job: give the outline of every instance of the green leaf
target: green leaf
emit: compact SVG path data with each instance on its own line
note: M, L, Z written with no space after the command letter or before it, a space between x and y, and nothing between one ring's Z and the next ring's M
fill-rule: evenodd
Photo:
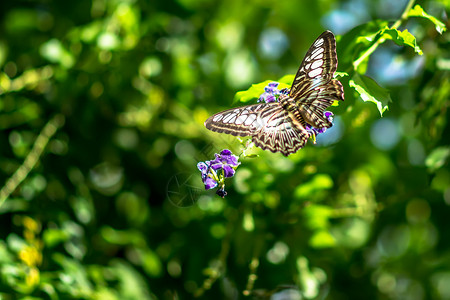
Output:
M442 167L445 163L450 154L450 147L438 147L431 152L426 159L425 162L426 165L431 172L433 172Z
M295 76L295 74L289 74L280 78L278 81L280 83L279 88L280 89L286 88L290 88L292 83L293 83Z
M388 90L383 88L376 83L373 79L367 76L356 73L354 73L353 78L349 81L349 85L355 89L360 95L363 101L368 102L366 101L372 102L376 104L381 116L382 116L383 112L388 109L388 104L391 100Z
M75 59L71 52L65 49L61 42L56 39L52 39L41 45L40 52L41 56L54 63L58 63L62 66L67 69L72 67L75 63Z
M318 192L322 190L329 189L334 186L333 185L333 181L331 177L329 175L325 174L317 174L309 181L300 185L295 189L294 194L296 198L306 198L310 197Z
M248 89L244 91L240 91L236 93L234 102L240 101L241 102L249 102L249 101L259 97L264 91L264 88L271 82L273 82L273 80L267 80L260 83L254 84Z
M262 93L264 93L264 89L269 83L274 82L279 82L278 89L290 88L295 76L294 74L290 74L282 77L278 81L270 80L266 80L260 83L254 84L248 89L244 91L237 92L234 98L234 103L241 102L245 103L255 99L259 98Z
M301 299L317 299L320 292L320 288L322 284L326 281L326 277L325 273L322 269L315 267L310 267L309 264L308 258L304 256L299 256L296 261L297 273L298 271L297 281L302 294ZM284 299L286 297L279 297Z
M440 21L436 18L426 13L420 5L416 5L415 7L408 12L408 17L420 17L425 18L429 20L434 23L436 29L441 35L445 30L446 32L446 28L445 24Z
M309 245L314 248L327 248L336 246L336 239L332 236L330 232L326 230L320 230L315 232L312 236L309 241Z
M373 42L376 35L379 30L386 27L389 23L387 21L376 20L360 25L352 29L343 35L337 37L337 52L339 56L339 68L342 70L346 70L353 67L352 66L355 59L361 56L361 54L367 50Z
M307 227L311 229L324 229L329 228L330 224L329 219L332 216L333 210L331 207L322 205L312 204L304 208L303 214L306 222Z
M419 46L417 45L416 38L406 29L402 31L400 31L394 28L390 28L386 27L383 31L384 31L383 36L383 38L388 39L393 41L398 45L402 46L406 45L411 47L420 55L424 54L423 53Z

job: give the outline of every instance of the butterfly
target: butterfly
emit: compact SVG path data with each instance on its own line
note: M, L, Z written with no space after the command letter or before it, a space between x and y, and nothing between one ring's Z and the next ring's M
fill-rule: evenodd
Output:
M304 147L310 135L307 129L307 124L317 129L328 128L333 125L324 114L326 108L330 106L335 100L344 100L344 93L342 85L338 80L333 78L337 67L336 42L334 34L330 31L325 31L317 38L307 52L295 76L289 93L281 93L277 102L261 103L230 109L217 113L207 119L204 124L207 129L217 132L230 134L236 136L251 136L254 144L264 150L268 150L272 152L280 152L286 157Z

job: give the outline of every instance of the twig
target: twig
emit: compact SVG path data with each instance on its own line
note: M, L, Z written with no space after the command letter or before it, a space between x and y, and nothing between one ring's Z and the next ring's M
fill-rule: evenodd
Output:
M65 120L63 115L58 114L49 121L44 127L35 141L33 147L25 159L23 163L7 181L0 191L0 207L11 194L22 182L26 178L30 172L35 166L49 141L59 128L63 126Z

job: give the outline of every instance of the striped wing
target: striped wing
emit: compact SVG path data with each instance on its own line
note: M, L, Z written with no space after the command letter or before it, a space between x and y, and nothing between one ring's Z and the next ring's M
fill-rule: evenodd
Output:
M274 102L273 103L259 104L251 105L227 110L216 114L212 116L205 121L205 128L216 132L225 133L237 136L252 136L252 141L260 148L269 150L272 152L280 152L286 156L295 152L306 144L309 134L305 129L305 123L293 121L289 112L282 107L280 103Z
M331 105L334 100L344 100L344 92L341 83L337 80L333 79L337 67L336 42L333 33L329 31L324 31L314 42L306 54L294 79L289 96L297 101L298 107L305 121L316 128L330 127L333 125L325 118L324 113L325 109Z
M316 128L331 127L332 125L324 115L325 109L331 105L334 100L344 100L344 93L341 83L333 78L337 65L336 44L334 34L327 30L318 37L308 51L299 68L291 88L289 96L281 95L278 102L252 105L226 110L212 116L204 122L207 129L217 132L230 134L236 136L252 136L252 140L258 147L275 152L280 152L286 156L295 152L306 144L309 134L306 129L306 123Z

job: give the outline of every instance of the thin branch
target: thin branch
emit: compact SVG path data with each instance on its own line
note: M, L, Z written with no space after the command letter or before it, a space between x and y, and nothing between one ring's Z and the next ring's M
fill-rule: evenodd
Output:
M35 166L42 154L45 148L49 141L59 128L63 126L65 120L63 115L58 114L46 124L35 141L33 147L25 159L23 163L7 181L0 191L0 206L4 203L9 196L10 196L23 181L28 175Z

